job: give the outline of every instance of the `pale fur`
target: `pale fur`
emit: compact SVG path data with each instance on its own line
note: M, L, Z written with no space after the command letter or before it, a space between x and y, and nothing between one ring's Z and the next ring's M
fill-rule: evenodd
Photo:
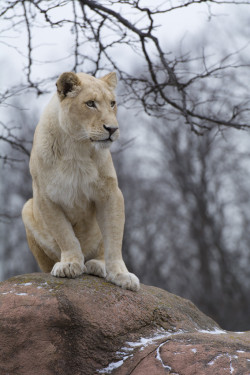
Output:
M81 73L64 73L57 82L58 93L54 95L42 115L35 132L33 146L30 161L30 169L33 180L33 198L25 203L22 214L29 246L43 272L51 272L53 276L74 278L85 272L103 277L115 284L127 289L139 290L139 280L134 274L129 273L122 258L121 252L124 223L124 203L122 194L118 186L117 178L109 149L111 141L104 141L109 137L114 142L119 136L118 128L111 136L105 127L118 127L116 112L114 89L116 85L116 73L111 73L100 79ZM95 108L88 106L89 101L95 101Z

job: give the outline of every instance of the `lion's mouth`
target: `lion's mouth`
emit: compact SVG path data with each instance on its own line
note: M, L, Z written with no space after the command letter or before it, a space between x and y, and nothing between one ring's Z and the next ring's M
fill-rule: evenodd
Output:
M91 142L105 143L112 142L113 142L113 141L110 137L105 139L99 140L97 140L90 138Z

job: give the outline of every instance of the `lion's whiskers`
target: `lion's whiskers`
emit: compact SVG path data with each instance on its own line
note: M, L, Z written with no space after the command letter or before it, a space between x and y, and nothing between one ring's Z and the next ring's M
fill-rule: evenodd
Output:
M85 134L79 137L78 138L79 141L85 140L89 139L89 136Z

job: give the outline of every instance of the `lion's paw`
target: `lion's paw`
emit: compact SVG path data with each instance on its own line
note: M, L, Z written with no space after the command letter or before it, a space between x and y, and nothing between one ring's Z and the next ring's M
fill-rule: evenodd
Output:
M54 266L51 272L51 275L58 277L76 278L77 277L84 273L86 269L85 266L75 262L57 262Z
M94 275L105 278L106 277L106 273L105 262L100 260L93 259L91 260L90 260L85 263L86 269L86 273Z
M138 278L132 273L127 272L125 273L121 273L115 274L109 273L106 278L108 282L109 281L112 282L112 283L121 287L124 289L128 289L134 291L138 291L140 288L140 283Z

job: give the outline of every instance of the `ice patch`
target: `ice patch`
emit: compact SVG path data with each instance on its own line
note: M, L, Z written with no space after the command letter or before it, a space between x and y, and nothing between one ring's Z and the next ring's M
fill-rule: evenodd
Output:
M12 291L7 291L9 292L4 292L0 293L2 295L6 295L14 292Z
M215 326L213 330L199 330L197 331L201 333L214 334L227 334L227 331L220 329L219 329L216 327Z
M235 355L232 355L234 356L229 355L228 356L230 360L230 372L232 375L235 370L232 364L232 360L234 359L237 359L239 357Z
M101 370L96 370L101 374L109 374L114 370L120 367L124 362L127 358L125 360L125 358L119 361L110 363L109 366Z
M99 370L98 369L98 373L103 374L109 374L114 370L118 368L123 365L123 364L128 358L133 357L133 352L138 348L140 348L140 351L144 350L148 345L150 345L159 340L166 339L170 336L183 333L183 331L181 330L177 332L170 332L163 330L165 329L160 329L155 332L155 334L149 337L143 337L138 340L139 341L133 342L126 342L125 345L127 346L122 347L119 352L118 350L116 353L117 357L121 357L122 355L122 358L117 361L111 362L106 368ZM159 349L166 341L160 345L161 346L157 348L157 358L161 361L164 368L170 370L172 369L168 366L164 365L160 357L160 353Z
M139 341L135 342L127 342L126 344L133 348L141 347L140 351L141 350L144 350L145 347L152 344L156 341L161 340L159 339L164 339L171 335L173 333L165 332L163 333L159 333L154 336L147 338L141 338Z
M162 366L163 366L164 369L171 371L173 369L169 366L164 364L164 363L161 357L160 353L160 349L165 343L166 342L162 343L157 349L157 352L156 359L160 361Z
M197 353L197 349L194 348L190 350L194 353Z
M42 289L44 287L50 285L46 282L41 283L38 287L37 285L37 289Z
M27 283L20 284L20 286L29 286L33 284L31 282L27 282Z
M122 347L121 349L123 352L126 351L124 352L128 351L129 352L134 350L134 349L130 347L131 348L126 347Z
M26 293L15 293L15 295L24 296L25 295L29 295Z
M224 355L221 354L217 356L215 358L209 362L208 363L209 367L210 366L214 365L215 361Z
M225 356L229 358L230 364L229 363L230 369L230 374L233 374L235 370L232 364L232 360L238 358L238 356L234 355L232 356L227 353L223 353L225 354L220 354L215 357L214 359L209 362L208 363L209 366L215 365L213 364L220 358Z

